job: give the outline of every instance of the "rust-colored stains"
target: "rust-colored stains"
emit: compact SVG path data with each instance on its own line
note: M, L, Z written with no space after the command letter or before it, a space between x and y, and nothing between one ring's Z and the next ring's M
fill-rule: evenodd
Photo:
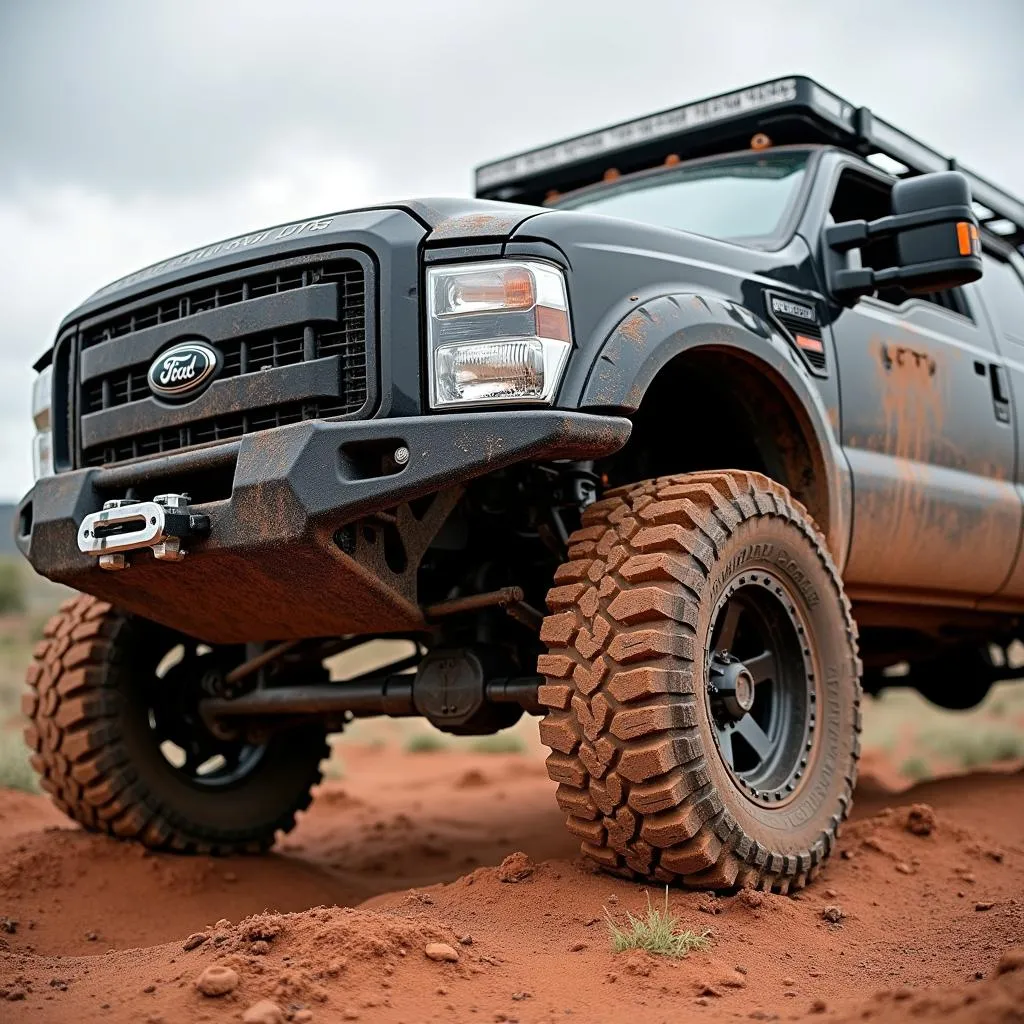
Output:
M470 237L496 237L508 235L525 215L525 211L496 213L488 212L465 214L444 219L435 227L430 236L431 240L441 240Z
M988 476L946 434L955 399L949 369L940 355L916 337L912 346L876 336L870 343L881 413L877 430L864 438L847 438L851 450L860 449L888 457L885 461L867 464L857 480L853 543L847 576L853 582L978 593L994 590L1006 574L1019 527L1019 503L1012 484ZM954 472L969 472L971 483L967 494Z
M829 423L833 432L836 437L840 437L840 411L838 403L831 403L826 406L826 411Z
M643 346L646 342L649 331L654 322L652 318L644 309L640 308L629 314L620 324L616 331L616 335L635 346Z
M944 375L939 379L937 358L928 350L911 348L874 338L871 344L872 352L877 354L877 383L880 390L884 424L880 450L896 457L917 462L928 461L936 438L941 438L946 411L948 379Z

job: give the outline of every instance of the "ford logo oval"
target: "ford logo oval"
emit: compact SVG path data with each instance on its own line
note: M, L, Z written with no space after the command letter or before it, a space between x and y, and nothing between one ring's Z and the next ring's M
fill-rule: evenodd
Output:
M177 344L163 352L151 365L147 376L149 387L155 396L172 401L194 397L211 382L220 365L220 356L218 351L208 344L198 341L190 341Z

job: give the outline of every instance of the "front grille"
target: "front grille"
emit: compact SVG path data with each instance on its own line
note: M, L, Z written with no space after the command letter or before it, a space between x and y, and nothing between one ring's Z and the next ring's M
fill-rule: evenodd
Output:
M306 419L357 415L366 409L370 395L371 354L367 342L367 288L364 264L353 257L331 257L276 269L250 269L229 280L198 284L88 325L80 334L83 363L101 346L129 336L162 329L168 340L160 349L195 332L220 350L223 362L216 381L220 382L337 356L340 376L335 389L303 400L247 409L227 408L183 424L179 413L166 427L159 424L161 404L153 401L146 377L154 356L148 351L126 357L125 364L83 381L79 393L80 418L138 404L149 416L131 420L132 429L96 445L83 441L81 465L99 466L157 453L173 451ZM259 329L258 317L250 316L253 301L332 283L337 289L338 304L330 319L277 322L269 329ZM222 337L212 336L200 329L211 322L208 313L230 307L231 329L221 328Z
M89 465L99 465L179 450L208 442L232 439L244 434L297 422L301 420L333 415L331 411L321 411L315 403L287 403L246 415L230 414L199 421L180 428L167 428L133 436L104 447L102 461L85 463Z

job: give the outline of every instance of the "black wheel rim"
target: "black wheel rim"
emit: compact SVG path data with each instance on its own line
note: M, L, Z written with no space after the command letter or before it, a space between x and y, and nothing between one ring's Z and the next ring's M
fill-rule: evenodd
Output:
M219 695L225 673L245 658L245 647L210 647L186 637L154 638L149 651L153 666L145 691L146 716L151 736L167 765L178 777L197 788L214 789L233 785L248 777L262 761L267 747L236 739L224 739L211 732L198 711L202 698Z
M752 802L776 808L792 799L805 781L815 742L817 690L810 634L785 583L772 572L762 570L736 576L726 587L712 615L707 664L707 708L719 755L739 790Z

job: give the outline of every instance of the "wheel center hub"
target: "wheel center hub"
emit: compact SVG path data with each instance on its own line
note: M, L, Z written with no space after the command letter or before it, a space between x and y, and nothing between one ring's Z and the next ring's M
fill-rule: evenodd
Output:
M754 703L755 691L753 678L742 662L732 658L724 652L715 652L711 661L709 685L712 697L726 719L736 722L750 711Z

